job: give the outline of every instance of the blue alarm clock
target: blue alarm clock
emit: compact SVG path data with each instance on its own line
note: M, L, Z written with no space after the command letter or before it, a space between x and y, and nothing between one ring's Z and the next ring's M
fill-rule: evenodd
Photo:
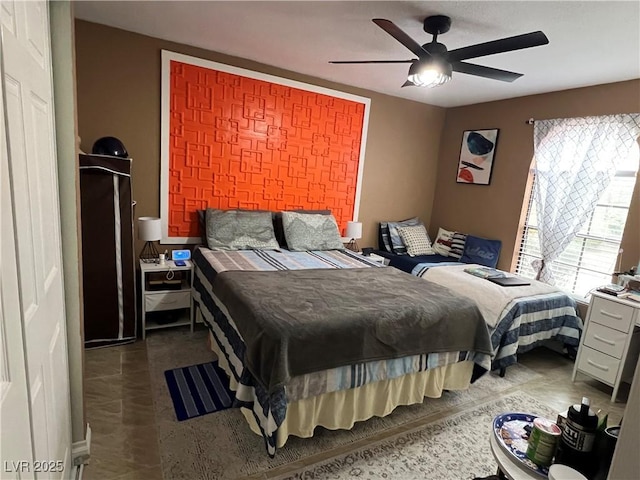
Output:
M188 249L183 249L179 250L172 250L171 255L172 253L172 260L174 261L178 260L179 261L189 260L191 256L191 251Z

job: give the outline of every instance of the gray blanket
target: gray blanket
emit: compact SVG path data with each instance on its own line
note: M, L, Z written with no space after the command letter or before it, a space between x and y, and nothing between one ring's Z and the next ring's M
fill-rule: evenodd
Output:
M258 381L271 392L285 383L293 376L355 363L433 352L472 351L491 354L492 349L484 318L473 301L457 295L449 289L391 268L304 270L269 272L228 271L218 274L213 283L213 293L227 308L246 344L245 364Z

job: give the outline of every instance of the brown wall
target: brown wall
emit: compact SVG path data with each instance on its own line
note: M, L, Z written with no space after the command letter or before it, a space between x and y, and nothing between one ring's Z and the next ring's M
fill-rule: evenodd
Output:
M435 188L439 145L445 117L445 109L334 83L246 60L83 21L76 21L77 93L79 133L83 150L89 153L95 140L103 136L115 136L122 140L133 159L133 191L137 204L135 216L159 216L160 150L160 98L161 48L172 51L372 98L359 216L363 224L363 239L358 243L362 246L376 245L377 221L419 216L429 225ZM138 242L138 251L143 246Z
M507 270L511 269L514 249L518 247L518 230L531 160L533 155L533 126L525 123L528 118L545 119L627 113L637 113L640 109L640 80L622 82L556 92L449 109L446 114L445 128L441 139L436 191L429 231L433 236L439 227L461 231L488 238L502 239L503 245L498 268ZM462 184L456 184L457 167L463 130L500 128L490 186ZM623 250L622 267L626 269L637 264L640 257L640 182L637 182L622 245Z

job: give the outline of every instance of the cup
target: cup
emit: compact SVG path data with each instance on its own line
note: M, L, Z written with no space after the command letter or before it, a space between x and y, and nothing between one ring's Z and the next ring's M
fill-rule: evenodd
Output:
M593 480L607 480L608 475L621 426L613 426L607 428L599 435L596 452L598 459L598 470Z
M164 253L160 253L162 254L159 254L159 265L165 265L166 263L166 255Z

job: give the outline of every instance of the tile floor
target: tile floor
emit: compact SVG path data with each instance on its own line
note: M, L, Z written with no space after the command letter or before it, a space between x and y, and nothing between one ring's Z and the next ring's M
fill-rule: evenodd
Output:
M163 480L151 390L146 345L143 340L132 344L85 351L85 408L88 421L92 429L91 461L84 471L87 480ZM610 403L611 388L581 376L572 384L571 379L573 363L560 355L544 348L540 348L519 357L520 363L544 375L506 392L523 391L559 411L565 410L569 404L579 402L583 395L591 396L592 405L609 413L609 424L618 423L623 415L628 388L622 387L617 404ZM301 467L297 465L286 465L251 478L269 478ZM461 407L456 407L437 416L443 417L458 412ZM351 444L346 450L353 450L357 445ZM366 442L381 440L377 437Z

